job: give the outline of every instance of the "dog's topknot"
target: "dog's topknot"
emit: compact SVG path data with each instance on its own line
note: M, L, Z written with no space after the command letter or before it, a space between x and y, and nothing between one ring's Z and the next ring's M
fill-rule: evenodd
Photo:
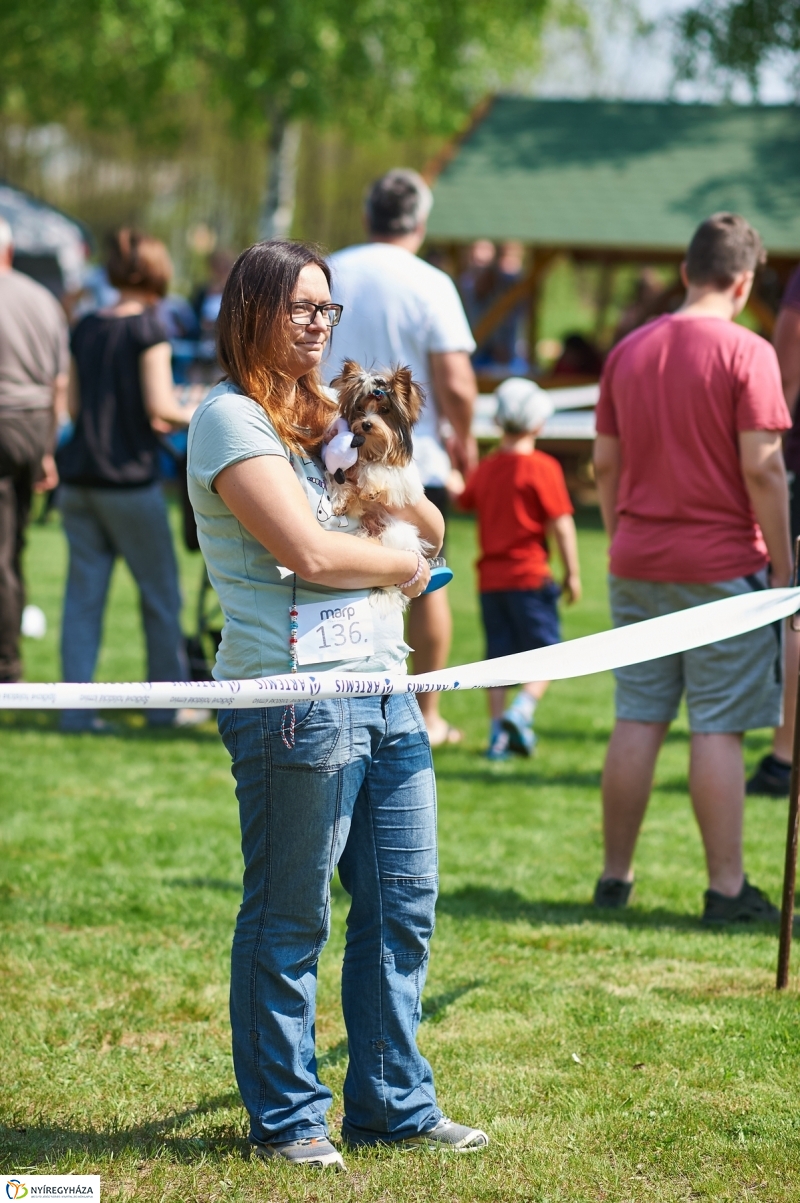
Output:
M394 445L391 451L387 445L384 449L391 461L402 462L410 461L413 455L412 429L418 418L424 403L424 392L414 381L410 368L403 366L367 370L353 360L345 360L339 376L330 383L337 390L340 411L350 428L360 432L360 424L365 417L375 425L392 432L389 441ZM373 448L368 447L364 454L369 458Z

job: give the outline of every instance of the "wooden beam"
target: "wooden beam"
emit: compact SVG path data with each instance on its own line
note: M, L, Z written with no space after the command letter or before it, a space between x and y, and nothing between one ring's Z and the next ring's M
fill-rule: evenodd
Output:
M493 302L477 323L473 331L476 342L479 348L514 309L521 303L527 300L534 301L536 291L547 268L556 256L557 251L544 251L534 252L532 265L528 273Z
M596 306L594 333L595 342L601 341L604 333L609 307L611 302L616 264L606 260L600 263L600 272L597 291L595 300Z
M465 140L488 113L495 99L495 94L489 94L475 105L462 129L447 141L445 145L426 165L421 173L423 177L429 185L433 184L440 173L456 155Z

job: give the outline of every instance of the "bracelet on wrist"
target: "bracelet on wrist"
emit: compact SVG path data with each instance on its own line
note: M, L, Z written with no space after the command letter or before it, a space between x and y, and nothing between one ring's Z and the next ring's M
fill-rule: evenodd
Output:
M413 576L406 581L397 585L397 588L402 590L410 587L416 583L421 577L424 567L425 561L420 551L415 552L418 561L417 569Z

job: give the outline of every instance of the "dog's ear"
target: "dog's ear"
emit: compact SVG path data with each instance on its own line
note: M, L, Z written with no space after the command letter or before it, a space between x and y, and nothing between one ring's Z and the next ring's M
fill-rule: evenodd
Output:
M409 428L415 424L419 417L425 398L423 390L413 379L411 371L407 366L397 366L388 378L388 385L396 400L403 419Z
M331 381L331 387L335 389L341 389L352 383L363 375L363 368L357 363L350 359L344 360L340 374L336 378Z
M364 373L362 367L353 360L347 359L343 363L341 373L331 383L331 387L337 391L339 412L349 424L352 420L354 404L359 396Z

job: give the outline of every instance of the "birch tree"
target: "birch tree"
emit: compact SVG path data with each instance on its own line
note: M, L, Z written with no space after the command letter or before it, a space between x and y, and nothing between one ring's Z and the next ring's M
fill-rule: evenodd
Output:
M177 98L188 95L202 104L225 103L239 131L245 126L268 141L269 163L260 223L261 236L286 235L291 228L300 127L303 122L335 125L362 139L378 128L402 135L455 130L482 93L510 83L518 72L535 68L543 24L549 19L580 22L579 0L441 0L328 0L323 4L301 0L47 0L46 4L25 7L16 0L0 0L0 99L38 121L58 121L69 110L78 110L90 124L106 126L121 122L140 131L143 138L166 139L180 135Z
M795 90L800 94L800 2L796 0L703 0L687 10L678 17L678 45L676 59L679 74L685 78L695 78L706 70L729 81L739 78L747 81L754 97L758 96L761 70L767 62L782 57L794 79Z

